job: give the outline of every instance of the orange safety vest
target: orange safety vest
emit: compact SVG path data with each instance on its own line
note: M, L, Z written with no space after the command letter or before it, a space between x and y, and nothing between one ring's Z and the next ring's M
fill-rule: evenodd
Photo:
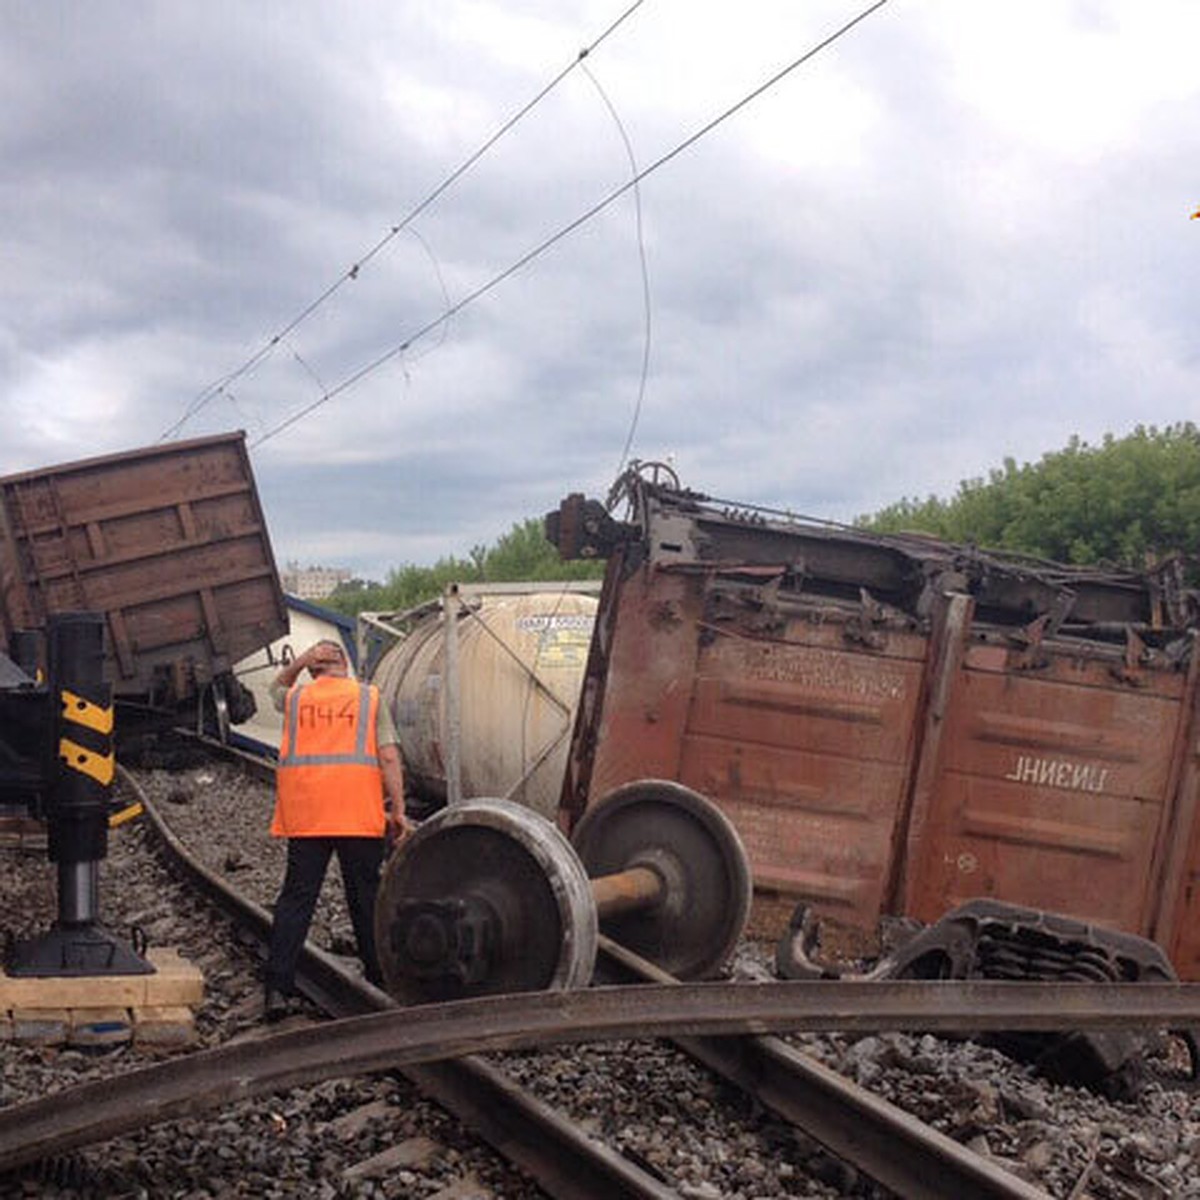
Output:
M287 693L277 779L277 796L271 834L284 837L331 836L383 837L385 829L382 774L378 763L376 731L379 697L376 687L345 678L324 676L304 685L293 686Z

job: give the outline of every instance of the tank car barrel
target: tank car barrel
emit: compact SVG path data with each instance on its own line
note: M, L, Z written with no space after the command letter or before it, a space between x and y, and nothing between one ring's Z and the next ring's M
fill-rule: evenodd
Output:
M391 619L406 632L380 656L369 677L394 716L407 779L418 800L429 806L466 797L504 797L521 803L552 820L559 800L575 710L585 669L597 602L595 594L542 584L546 590L504 590L504 585L455 585L440 608L428 607Z

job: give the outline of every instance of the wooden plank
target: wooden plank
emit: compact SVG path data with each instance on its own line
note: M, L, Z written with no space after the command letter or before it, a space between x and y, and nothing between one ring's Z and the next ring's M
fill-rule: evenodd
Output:
M69 1045L85 1048L104 1048L128 1044L134 1037L130 1009L115 1007L71 1010L67 1038Z
M26 815L9 812L0 814L0 833L7 834L45 833L46 829L46 823Z
M147 951L146 958L157 969L153 975L100 975L69 977L12 977L0 971L0 1008L31 1010L119 1008L199 1004L203 998L203 976L199 968L180 956L175 948L155 947Z
M186 1047L194 1044L197 1039L194 1013L190 1008L183 1006L141 1006L132 1010L134 1046L156 1048Z
M28 817L8 815L0 815L0 849L13 849L26 853L45 852L48 845L48 838L45 823Z
M69 977L12 977L0 972L0 1007L29 1010L69 1009L95 1007L127 1007L146 1002L146 980L153 976L124 975Z
M70 1012L64 1008L35 1008L15 1007L11 1014L14 1041L46 1046L65 1044L70 1023Z
M147 951L146 958L156 969L156 975L144 977L148 982L145 1005L156 1006L178 1006L199 1005L203 999L204 980L201 970L194 964L180 955L179 951L172 947L152 947Z

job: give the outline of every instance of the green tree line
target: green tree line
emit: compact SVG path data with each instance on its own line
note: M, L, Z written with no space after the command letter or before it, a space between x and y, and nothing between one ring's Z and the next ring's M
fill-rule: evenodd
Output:
M1107 435L1095 446L1074 436L1065 448L1044 454L1038 462L1019 464L1010 457L985 477L963 480L952 498L907 498L855 520L856 526L880 532L925 532L949 541L1027 553L1070 564L1110 564L1137 568L1177 553L1194 554L1200 544L1200 430L1190 421L1163 427L1139 426L1125 438ZM439 596L449 582L476 583L599 578L603 562L563 562L543 534L541 518L528 518L490 545L476 545L465 558L444 556L431 566L404 565L391 570L383 584L355 580L339 588L325 604L349 615L365 610L398 612Z
M439 596L448 583L482 583L569 580L599 578L603 574L604 562L564 561L559 558L556 548L545 539L541 518L530 518L522 523L516 523L493 544L473 546L467 558L452 556L441 558L431 566L404 565L390 570L384 583L371 583L356 579L342 585L322 604L348 615L364 611L402 611Z
M921 531L954 542L1018 551L1071 564L1111 564L1138 568L1176 553L1193 554L1200 545L1200 433L1192 422L1182 422L1162 428L1140 425L1127 437L1106 436L1098 446L1073 437L1064 449L1046 454L1037 462L1020 465L1010 458L984 478L963 480L952 498L905 499L854 522L861 527L882 532Z

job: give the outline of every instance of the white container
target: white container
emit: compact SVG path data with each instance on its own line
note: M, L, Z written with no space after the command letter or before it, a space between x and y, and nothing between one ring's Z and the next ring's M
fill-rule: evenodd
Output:
M552 819L557 808L577 703L588 656L597 603L596 595L543 583L541 591L462 589L449 608L457 611L457 688L447 687L446 621L442 610L430 605L422 615L401 624L408 633L380 658L371 678L394 717L410 785L431 799L446 800L453 775L455 723L458 729L458 760L462 798L509 798Z

